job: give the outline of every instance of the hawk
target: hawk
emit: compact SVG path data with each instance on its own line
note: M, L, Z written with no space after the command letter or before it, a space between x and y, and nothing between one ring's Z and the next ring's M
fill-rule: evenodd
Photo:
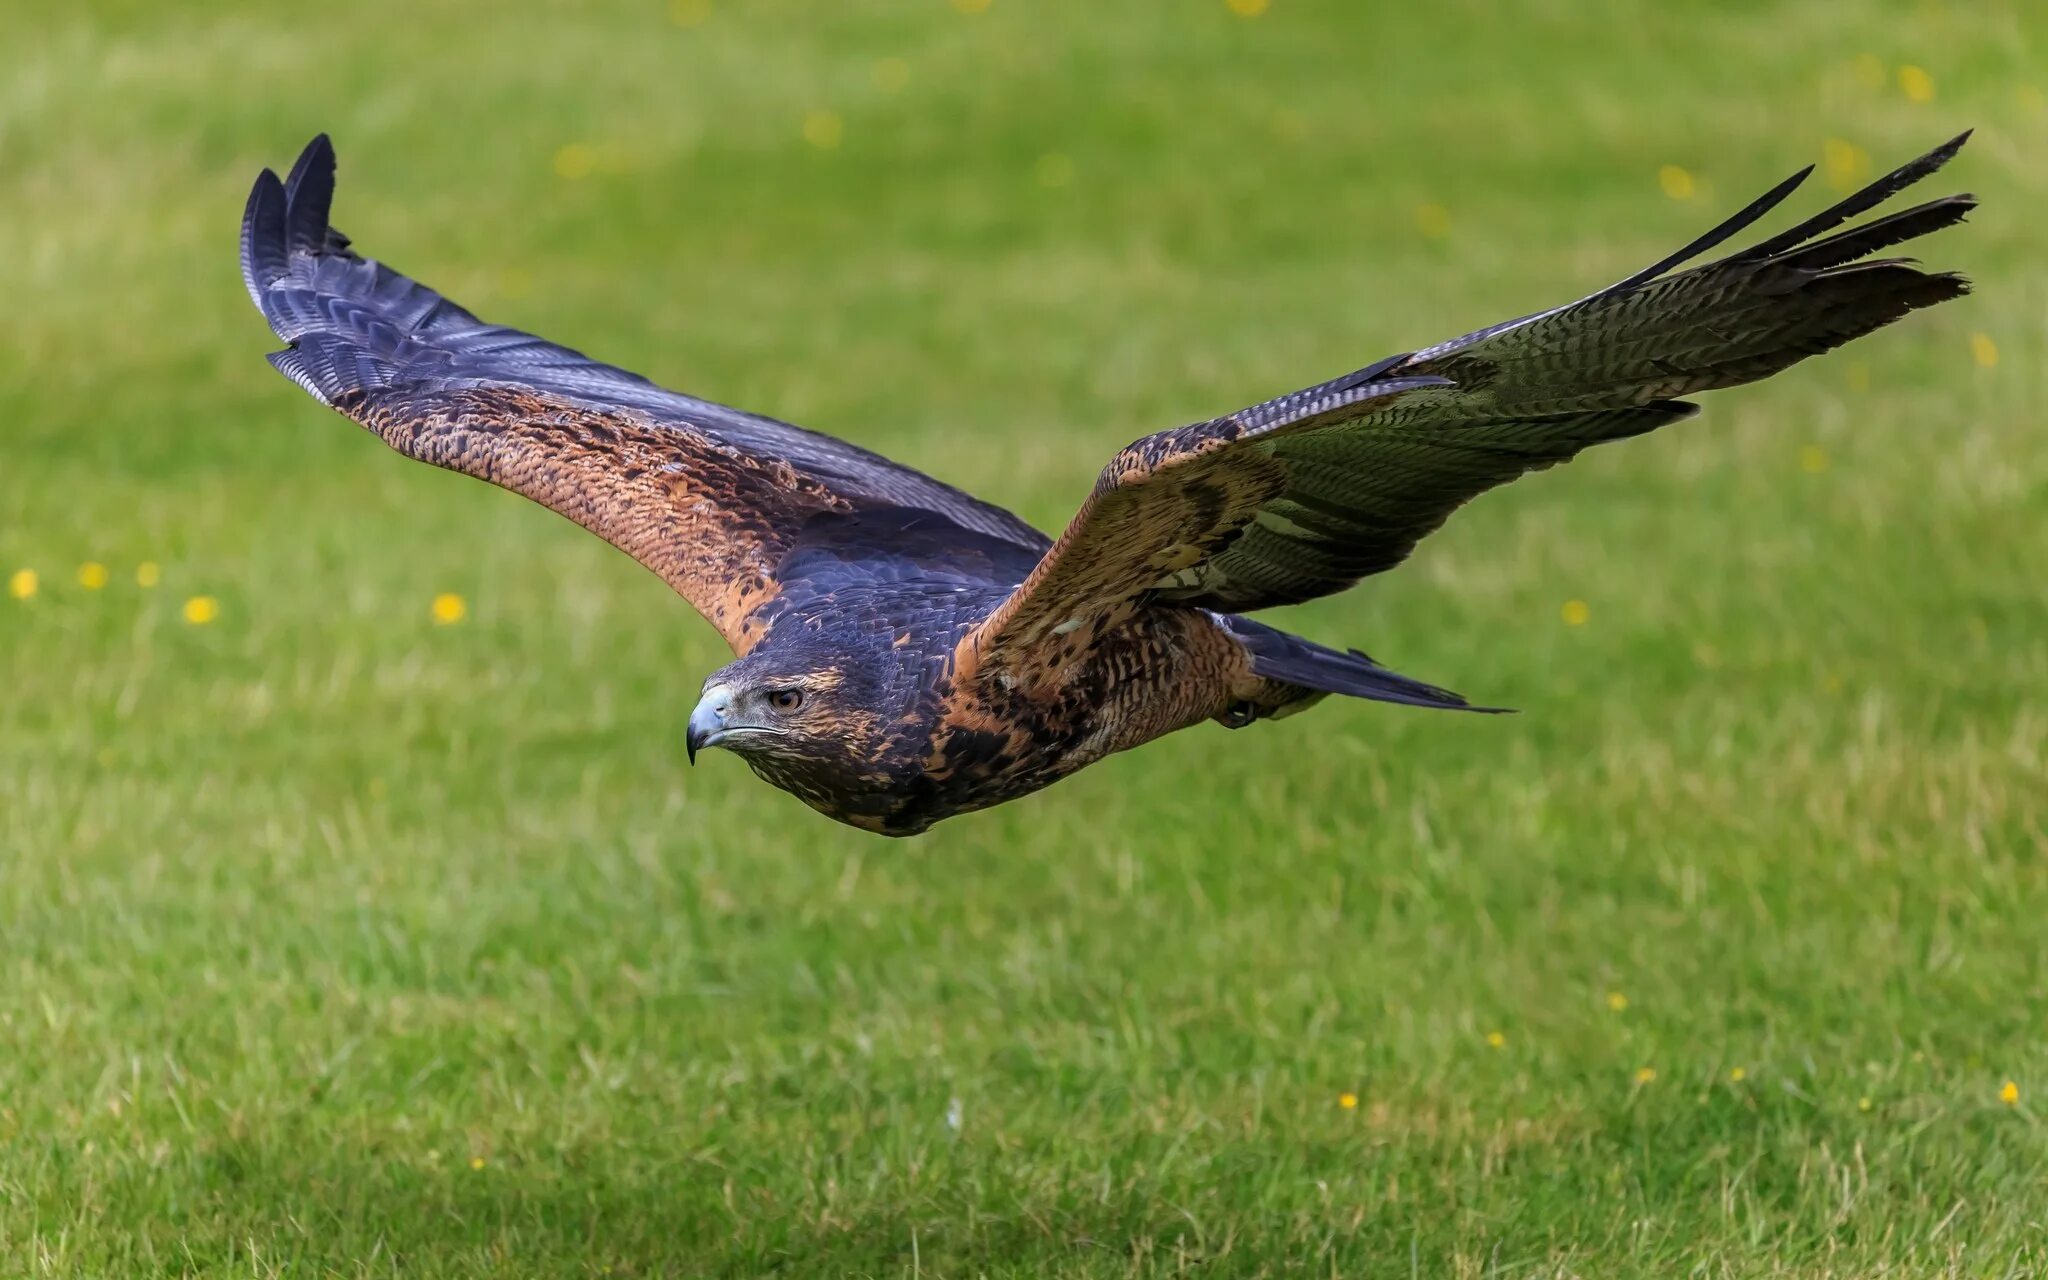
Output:
M1465 501L1522 475L1693 415L1687 395L1756 381L1968 290L1965 279L1876 253L1961 221L1976 201L1956 194L1838 230L1949 161L1966 133L1791 228L1708 264L1684 267L1777 207L1812 170L1802 170L1673 255L1583 299L1402 354L1231 414L1141 438L1115 454L1056 541L1004 509L860 447L794 425L681 394L525 332L493 324L354 249L329 222L336 162L326 135L314 138L284 181L266 168L255 181L241 227L240 264L249 295L287 348L268 357L281 373L403 454L516 491L586 527L656 573L721 632L737 659L706 678L685 730L687 756L720 746L830 818L894 837L1035 791L1105 756L1209 720L1233 729L1298 712L1331 693L1426 708L1479 711L1460 696L1244 616L1330 594L1395 566Z

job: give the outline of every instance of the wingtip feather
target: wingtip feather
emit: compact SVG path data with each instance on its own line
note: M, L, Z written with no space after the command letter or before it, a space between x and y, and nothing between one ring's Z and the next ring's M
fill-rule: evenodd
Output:
M288 248L293 253L317 254L327 245L331 205L335 187L336 158L329 136L323 132L315 136L301 152L285 185Z
M302 148L285 183L288 196L295 197L310 173L317 168L332 171L335 157L329 135L323 132L316 135Z
M1810 164L1785 178L1736 213L1674 253L1594 295L1598 297L1628 290L1652 280L1719 245L1756 222L1795 192L1814 172L1815 166Z
M263 301L263 291L286 271L289 262L284 230L287 208L284 186L274 171L266 167L257 176L247 201L241 228L240 259L244 282L252 300L260 309Z
M1794 248L1881 204L1900 191L1928 177L1949 162L1967 142L1973 131L1965 131L1930 151L1893 169L1837 203L1791 228L1761 242L1738 256L1742 261L1760 261Z

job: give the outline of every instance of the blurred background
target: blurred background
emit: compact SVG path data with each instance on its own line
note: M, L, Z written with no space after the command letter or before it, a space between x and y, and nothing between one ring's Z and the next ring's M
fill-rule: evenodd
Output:
M2043 1262L2048 890L2048 452L2043 445L2048 17L2020 0L1370 5L1348 0L754 0L476 5L0 5L0 879L0 1271L12 1274L1249 1274L2025 1274ZM1483 497L1399 571L1284 621L1521 716L1460 718L1336 700L1278 725L1182 733L1018 803L894 844L827 823L723 756L684 768L682 726L721 641L653 577L585 533L511 495L403 460L275 375L234 263L247 185L326 129L341 153L336 223L376 255L471 307L679 387L876 447L1057 530L1116 446L1596 288L1662 256L1802 164L1820 166L1783 224L1969 126L1975 141L1915 196L1975 190L1984 208L1923 250L1979 292L1760 386L1711 396L1702 418Z

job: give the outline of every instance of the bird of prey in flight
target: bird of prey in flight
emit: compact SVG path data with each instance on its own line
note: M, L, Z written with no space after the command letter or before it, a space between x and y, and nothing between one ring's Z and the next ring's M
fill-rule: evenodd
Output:
M1956 194L1838 230L1951 159L1967 133L1791 228L1705 265L1684 267L1778 206L1811 171L1796 174L1675 254L1585 298L1401 355L1233 413L1141 438L1115 454L1056 541L1004 509L855 445L769 418L683 395L525 332L487 323L423 285L357 253L329 221L336 163L327 137L315 137L284 181L267 169L256 179L242 222L240 256L246 290L287 348L268 357L280 372L405 455L509 488L581 524L654 571L722 633L737 659L708 677L684 730L688 755L720 746L830 818L896 836L1032 792L1110 754L1210 719L1233 729L1295 713L1331 693L1428 708L1478 710L1457 695L1243 616L1330 594L1396 565L1468 499L1594 445L1646 433L1696 412L1684 396L1758 380L1968 290L1965 279L1876 253L1961 221L1976 201Z

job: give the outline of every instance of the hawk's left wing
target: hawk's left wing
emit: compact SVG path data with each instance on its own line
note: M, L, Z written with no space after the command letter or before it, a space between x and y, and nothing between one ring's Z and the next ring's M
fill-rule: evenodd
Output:
M963 671L994 667L1013 677L1056 676L1093 634L1148 601L1245 612L1331 594L1395 565L1466 500L1528 472L1564 462L1591 445L1644 433L1697 411L1679 397L1757 380L1968 290L1960 275L1919 271L1909 260L1868 255L1959 221L1976 202L1967 194L1933 201L1837 234L1825 234L1940 167L1965 142L1965 134L1788 231L1719 261L1670 275L1673 268L1734 235L1784 199L1811 170L1796 175L1672 257L1576 303L1488 328L1219 419L1143 438L1116 455L1065 532L1024 583L959 646Z

